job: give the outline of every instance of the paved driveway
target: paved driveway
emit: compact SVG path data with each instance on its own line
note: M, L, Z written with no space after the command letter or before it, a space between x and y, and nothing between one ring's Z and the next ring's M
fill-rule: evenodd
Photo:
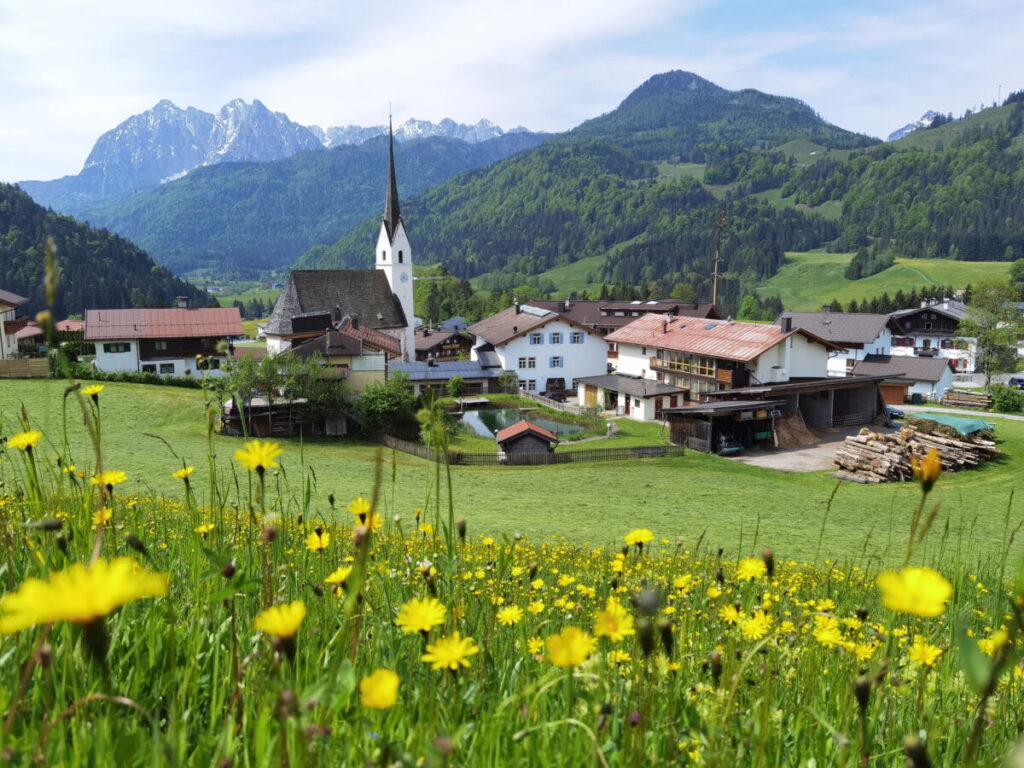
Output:
M843 429L825 430L811 430L821 438L819 442L809 446L781 450L773 449L751 450L729 457L731 460L786 472L809 472L836 468L833 462L834 454L847 435L856 435L862 427L858 426ZM890 432L886 428L869 425L871 429L881 432Z

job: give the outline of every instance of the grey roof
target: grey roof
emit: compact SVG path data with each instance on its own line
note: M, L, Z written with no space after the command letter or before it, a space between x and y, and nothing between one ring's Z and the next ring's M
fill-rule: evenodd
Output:
M384 215L384 225L388 235L389 241L393 242L399 224L402 220L401 217L394 160L394 138L391 126L391 119L389 116L389 143L387 191Z
M853 375L885 375L895 378L901 376L914 381L939 382L949 368L949 359L938 357L925 357L878 355L867 355L863 360L856 363L852 371Z
M0 302L10 306L17 307L25 304L30 300L26 298L0 288Z
M609 374L586 377L576 378L574 382L586 384L621 393L637 398L646 398L659 396L685 394L686 390L663 383L648 379L620 374Z
M478 361L484 368L495 368L500 369L502 365L500 358L494 349L482 349L478 348L476 352L477 354Z
M416 351L423 352L433 349L438 346L448 343L460 343L470 347L471 343L469 338L459 333L451 331L445 331L421 327L416 329L414 336L414 345Z
M438 323L437 326L439 330L456 331L461 331L466 329L469 324L467 320L460 316L454 316Z
M465 379L498 378L501 374L501 370L484 368L476 361L445 361L431 365L425 362L391 363L388 371L405 373L411 381L422 381L447 380L456 375L460 376Z
M662 299L653 301L571 300L531 300L532 305L557 313L582 325L606 328L624 326L636 318L630 314L615 316L614 311L671 314L678 316L701 318L724 319L713 304L697 302L686 302L673 299Z
M781 319L792 318L794 328L800 328L809 331L822 338L841 345L845 343L864 344L875 341L887 326L899 331L890 315L880 314L826 312L785 312L780 315Z
M786 400L733 400L702 403L687 406L664 408L663 412L685 415L690 414L706 414L722 412L771 409L786 405Z
M279 297L265 329L266 334L285 336L293 333L291 317L313 312L332 312L340 307L340 314L359 318L360 323L371 328L404 328L407 324L400 302L394 294L383 271L374 269L358 270L296 270L291 272L284 289Z
M901 318L914 313L925 311L930 311L939 312L954 319L961 320L967 316L967 305L957 300L944 300L944 301L933 303L926 306L907 309L898 310L892 313L893 318Z

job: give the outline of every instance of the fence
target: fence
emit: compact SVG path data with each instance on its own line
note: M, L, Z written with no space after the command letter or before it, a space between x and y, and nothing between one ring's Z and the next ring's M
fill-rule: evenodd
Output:
M449 451L448 464L472 466L516 466L566 464L601 461L631 460L648 458L677 457L684 455L683 446L660 445L656 446L643 446L531 454L524 454L472 453ZM377 440L385 446L435 462L443 460L433 448L410 442L385 434L377 436Z
M0 360L0 378L46 378L50 377L49 362L47 358L26 358L13 360Z
M599 409L592 407L579 406L566 403L561 403L551 399L523 390L519 390L517 394L527 399L549 408L577 415L597 415Z

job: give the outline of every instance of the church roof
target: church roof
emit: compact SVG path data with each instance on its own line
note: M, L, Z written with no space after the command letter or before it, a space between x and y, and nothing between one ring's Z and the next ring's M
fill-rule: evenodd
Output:
M389 146L387 191L383 221L388 235L389 241L393 242L396 231L401 220L401 216L394 160L394 139L389 117Z
M284 289L279 297L265 329L267 335L286 336L293 334L292 317L311 312L333 312L340 308L339 316L347 315L358 318L363 326L376 329L389 328L403 328L408 324L399 301L392 291L384 271L366 268L365 270L296 270L291 272Z

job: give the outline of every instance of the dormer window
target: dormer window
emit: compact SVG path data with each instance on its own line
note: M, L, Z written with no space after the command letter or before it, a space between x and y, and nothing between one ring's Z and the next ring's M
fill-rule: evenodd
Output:
M386 250L383 250L381 255L381 259L382 261L386 261Z
M399 249L398 256L398 263L403 263L403 251Z

